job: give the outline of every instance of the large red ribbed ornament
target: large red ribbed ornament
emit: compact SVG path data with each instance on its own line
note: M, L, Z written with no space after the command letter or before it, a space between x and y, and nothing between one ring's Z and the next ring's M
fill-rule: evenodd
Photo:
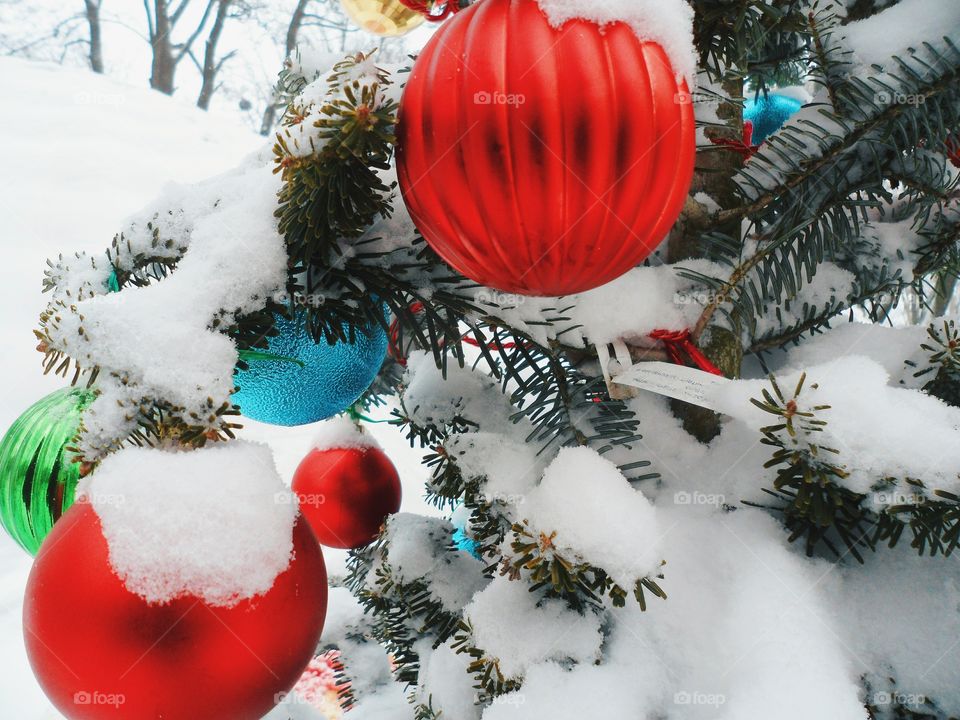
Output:
M436 32L416 62L401 101L397 162L402 195L420 232L443 259L468 278L503 291L532 295L560 295L587 290L611 281L645 259L664 238L681 211L692 178L695 150L695 120L685 81L680 80L660 44L641 41L629 26L620 22L603 27L586 20L571 20L558 29L551 26L536 0L482 0L451 18Z
M32 668L49 699L69 720L199 720L259 720L294 685L314 655L324 621L327 597L326 576L321 550L307 523L301 517L294 527L294 558L267 593L228 608L211 606L197 597L184 597L165 604L151 604L127 590L110 565L107 546L98 517L89 502L80 501L62 516L41 547L27 585L23 615L25 642Z

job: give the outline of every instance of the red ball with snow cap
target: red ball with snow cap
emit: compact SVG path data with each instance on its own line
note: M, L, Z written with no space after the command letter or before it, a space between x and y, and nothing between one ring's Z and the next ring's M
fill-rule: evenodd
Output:
M644 7L623 3L624 22L584 1L584 15L598 14L598 21L568 16L571 4L542 0L483 0L456 14L435 33L415 63L401 101L398 128L397 163L400 188L414 222L432 248L453 268L480 284L512 293L553 296L585 291L615 279L643 261L665 237L681 212L691 183L695 153L695 119L687 83L679 74L693 72L693 45L686 37L693 17L685 3L664 1L644 15Z
M354 549L367 545L375 539L387 517L399 510L402 496L401 484L396 468L389 458L368 435L350 427L348 421L335 421L341 424L334 437L320 440L302 461L294 473L292 487L303 513L321 544L333 548Z
M126 450L105 460L88 491L62 516L40 548L27 583L23 612L24 639L31 666L49 700L70 720L259 720L293 687L313 657L324 623L327 599L326 573L320 546L280 482L268 450L237 443L232 447L177 454L145 449ZM169 480L166 494L156 494L154 481L162 474ZM227 472L231 451L243 453ZM205 485L215 491L191 493L190 488ZM249 482L229 482L245 472Z

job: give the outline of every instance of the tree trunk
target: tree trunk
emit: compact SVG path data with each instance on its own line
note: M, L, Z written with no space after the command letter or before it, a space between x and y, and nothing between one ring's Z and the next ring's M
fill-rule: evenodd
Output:
M103 74L104 70L100 13L100 8L101 0L85 0L85 14L89 29L89 59L92 71Z
M150 39L152 50L152 61L150 83L151 88L169 95L174 94L174 81L176 64L173 54L171 38L172 26L169 15L167 0L154 0L154 9L155 27Z
M292 54L297 45L299 33L306 12L306 8L310 0L299 0L288 26L286 37L286 59ZM275 88L271 100L265 110L261 123L260 134L267 137L272 130L276 121L276 115L280 98L279 88Z
M203 70L203 81L197 103L198 107L207 111L216 88L216 78L221 65L216 58L217 45L227 18L231 0L219 0L217 15L210 33L205 44L205 52Z

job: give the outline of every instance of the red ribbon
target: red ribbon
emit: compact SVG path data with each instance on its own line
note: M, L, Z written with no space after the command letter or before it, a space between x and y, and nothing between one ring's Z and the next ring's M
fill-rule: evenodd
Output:
M439 22L460 10L459 0L448 0L441 6L439 2L433 2L429 0L399 0L401 4L413 11L421 14L428 20L432 22ZM433 10L438 6L442 7L439 13L434 14Z
M745 161L750 159L759 149L759 145L753 145L752 141L753 129L753 124L750 120L743 121L743 136L742 140L733 140L729 138L711 138L711 142L715 144L729 149L742 155Z
M690 330L674 331L659 329L650 333L649 338L663 342L668 355L675 364L682 365L692 362L694 366L703 371L717 375L723 375L722 371L713 364L692 340Z

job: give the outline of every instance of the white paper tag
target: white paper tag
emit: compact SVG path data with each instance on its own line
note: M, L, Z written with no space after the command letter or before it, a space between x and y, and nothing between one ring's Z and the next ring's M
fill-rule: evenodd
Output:
M709 398L710 392L715 388L731 381L727 378L690 367L655 361L641 363L633 365L623 372L613 376L612 381L617 384L635 387L713 410L718 409Z

